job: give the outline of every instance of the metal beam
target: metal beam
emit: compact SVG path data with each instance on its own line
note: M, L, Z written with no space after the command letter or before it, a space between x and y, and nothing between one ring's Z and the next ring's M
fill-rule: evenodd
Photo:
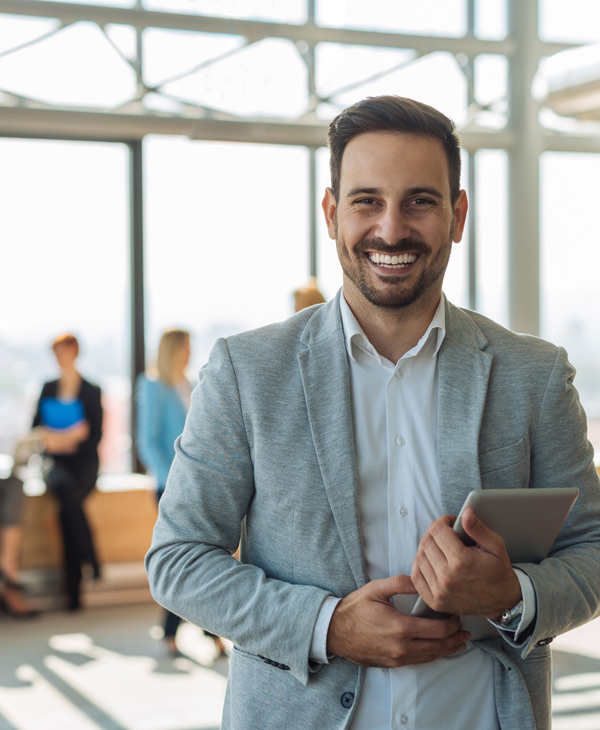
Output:
M594 153L600 153L600 124L597 124L595 130L588 134L580 133L564 133L542 132L540 140L543 151L579 152Z
M298 123L282 121L267 121L250 119L246 121L213 119L161 114L119 114L96 110L90 111L55 109L39 109L27 107L0 107L0 136L109 141L140 140L150 134L178 135L197 140L306 146L311 147L326 146L328 122ZM469 153L481 148L494 149L510 149L514 143L514 133L509 130L494 130L471 126L459 130L462 145Z
M520 49L516 57L509 59L509 122L514 135L514 143L509 153L508 192L509 207L508 252L509 325L515 331L538 335L540 330L539 213L539 155L541 151L541 138L538 120L538 106L531 94L531 86L540 60L540 50L536 42L538 25L538 2L523 2L519 0L509 0L510 32Z
M130 320L131 372L131 403L134 403L135 384L138 376L145 368L145 318L144 295L144 247L143 224L143 153L141 140L129 143L130 157ZM136 446L136 410L132 405L130 419L132 442L132 466L134 471L142 471L142 466L137 457Z
M468 307L476 311L478 303L477 276L477 250L478 246L477 235L477 183L475 159L475 151L468 152L467 162L469 193L469 215L467 219L468 243L467 273L468 291ZM475 91L475 70L473 57L469 56L466 64L463 65L462 69L467 81L467 105L469 109L476 104ZM475 0L467 0L467 32L473 36L475 32Z
M246 121L206 119L175 115L131 114L120 114L98 111L79 111L0 106L0 136L55 137L77 139L123 139L138 140L150 134L180 135L195 139L252 143L321 146L326 145L327 123L308 124L288 123L284 121L257 121L250 119Z
M412 48L424 54L439 51L470 54L487 53L513 55L519 50L513 38L498 40L481 40L469 34L463 37L438 36L434 37L387 32L317 26L313 23L297 24L270 22L231 18L222 18L197 14L175 13L147 10L134 7L128 8L37 0L0 0L0 13L50 18L56 18L64 22L89 21L103 25L109 23L131 25L139 29L150 27L175 30L184 30L231 35L240 35L252 40L270 37L285 38L295 42L304 41L313 44L325 42L365 46L400 48ZM541 47L545 56L571 47L575 44L555 43L543 43Z
M317 149L311 146L308 150L308 185L309 233L309 239L308 244L309 252L309 276L318 278L318 242L317 230L318 226L317 205Z

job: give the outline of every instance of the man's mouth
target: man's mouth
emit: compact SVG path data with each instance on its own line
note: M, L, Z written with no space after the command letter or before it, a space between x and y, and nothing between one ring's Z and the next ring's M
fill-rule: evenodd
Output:
M367 254L370 261L378 266L386 268L403 268L415 262L418 256L416 253L409 253L395 254L391 255L372 251Z

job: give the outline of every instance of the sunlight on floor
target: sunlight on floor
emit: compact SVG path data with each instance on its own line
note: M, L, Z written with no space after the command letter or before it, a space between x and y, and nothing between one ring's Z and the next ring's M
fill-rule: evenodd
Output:
M186 624L181 627L178 642L183 656L174 659L168 656L131 655L100 646L85 632L52 635L47 641L47 649L38 669L26 663L17 667L15 680L8 686L0 686L0 730L9 727L13 730L93 730L106 727L112 730L197 730L218 728L220 722L226 684L226 661L220 672L214 669L215 655L213 642L196 627ZM159 634L154 627L147 633Z

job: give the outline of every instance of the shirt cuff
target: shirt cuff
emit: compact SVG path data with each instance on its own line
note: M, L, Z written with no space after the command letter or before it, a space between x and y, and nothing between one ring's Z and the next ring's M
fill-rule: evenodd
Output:
M513 567L514 572L520 584L522 596L523 608L521 619L519 623L516 627L510 628L502 625L494 621L490 621L494 626L500 630L509 632L514 635L514 640L517 641L520 635L528 628L535 618L537 609L535 591L531 580L528 575L519 569Z
M328 657L326 649L327 637L328 630L331 618L334 610L341 599L333 596L328 596L322 605L315 624L310 648L309 657L311 660L321 664L328 664Z

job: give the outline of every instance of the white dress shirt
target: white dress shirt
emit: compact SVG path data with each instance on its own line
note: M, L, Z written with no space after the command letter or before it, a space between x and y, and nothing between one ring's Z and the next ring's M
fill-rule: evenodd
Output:
M445 312L443 296L428 329L417 344L395 364L378 354L368 340L342 295L340 304L349 361L358 486L358 504L361 531L369 579L376 579L398 574L409 575L419 543L430 524L443 513L437 458L437 355L445 335ZM499 730L494 693L494 659L469 641L465 652L429 663L393 669L367 668L363 687L351 726L352 730L414 729L419 730ZM323 605L313 636L311 657L325 663L327 659L325 649L328 624L338 599L331 597ZM516 570L522 586L526 587L526 615L517 630L517 636L535 614L535 600L528 577ZM414 595L394 597L394 604L401 612L410 613L416 599Z

